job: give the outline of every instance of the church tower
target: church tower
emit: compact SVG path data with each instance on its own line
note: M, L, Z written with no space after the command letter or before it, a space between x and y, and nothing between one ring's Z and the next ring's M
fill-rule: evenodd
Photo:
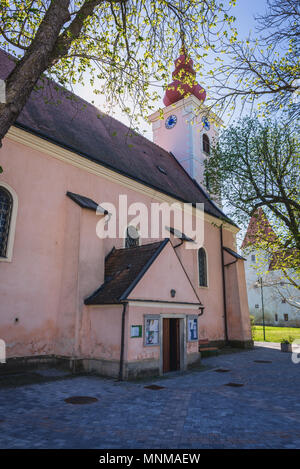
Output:
M211 150L211 145L215 142L218 137L218 131L216 125L222 122L210 110L210 114L204 103L206 96L206 91L195 81L196 73L193 67L193 60L187 56L185 49L183 48L180 55L175 61L175 69L172 75L174 81L168 85L163 101L165 106L162 111L157 111L148 118L152 124L153 136L153 141L160 146L174 155L179 162L189 174L205 191L209 193L209 181L206 181L204 175L204 160L209 157ZM214 200L218 203L218 198L210 194Z

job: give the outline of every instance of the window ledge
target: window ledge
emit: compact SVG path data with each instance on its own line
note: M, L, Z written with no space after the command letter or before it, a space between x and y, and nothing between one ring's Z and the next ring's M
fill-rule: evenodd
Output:
M12 258L10 257L0 257L0 262L12 262Z

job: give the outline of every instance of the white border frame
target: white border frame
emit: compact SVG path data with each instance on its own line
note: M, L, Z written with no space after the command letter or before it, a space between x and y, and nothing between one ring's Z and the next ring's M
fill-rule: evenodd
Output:
M18 208L18 198L17 194L13 188L3 181L0 181L0 187L4 187L11 195L13 200L13 203L10 223L9 230L7 245L7 256L5 257L0 257L0 262L12 262L13 254L13 250L15 235L16 227L16 223Z
M160 340L161 330L160 314L156 315L146 314L144 316L144 339L143 343L144 347L159 347L161 339ZM158 343L154 344L148 344L146 341L147 335L147 331L146 324L147 320L158 320Z

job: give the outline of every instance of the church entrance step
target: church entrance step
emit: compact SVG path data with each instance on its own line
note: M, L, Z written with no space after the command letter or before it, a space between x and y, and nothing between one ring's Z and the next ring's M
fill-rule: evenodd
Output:
M201 353L201 357L203 358L213 356L219 355L220 352L218 348L214 347L209 347L207 348L200 348L199 351Z
M201 354L201 358L218 355L219 353L219 349L211 344L208 339L201 339L198 341L199 351Z

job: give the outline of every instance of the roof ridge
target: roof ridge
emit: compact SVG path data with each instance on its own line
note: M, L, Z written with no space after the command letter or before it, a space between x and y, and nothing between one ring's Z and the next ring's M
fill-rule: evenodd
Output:
M116 252L124 251L129 250L137 249L148 246L151 246L155 244L161 244L167 238L164 238L164 239L150 243L147 243L136 246L133 246L121 248L116 248L115 251Z

